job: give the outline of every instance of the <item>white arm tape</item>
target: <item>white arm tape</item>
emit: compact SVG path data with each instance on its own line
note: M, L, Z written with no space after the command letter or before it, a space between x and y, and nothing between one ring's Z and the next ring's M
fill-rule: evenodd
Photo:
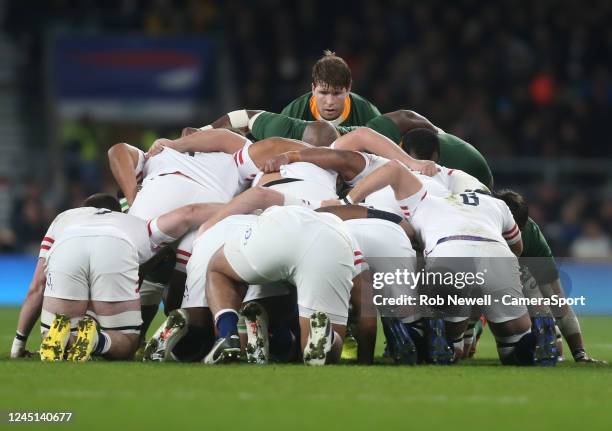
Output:
M235 128L243 128L248 126L249 122L249 118L247 113L244 109L242 110L232 111L227 114L229 118L231 126Z
M154 218L147 223L148 232L150 241L154 246L156 248L162 247L176 240L177 239L165 233L159 229L157 222L159 218Z

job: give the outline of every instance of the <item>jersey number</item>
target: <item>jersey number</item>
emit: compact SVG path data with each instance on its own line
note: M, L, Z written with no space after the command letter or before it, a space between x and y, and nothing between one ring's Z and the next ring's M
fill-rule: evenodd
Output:
M479 205L479 198L475 192L469 192L467 193L461 193L460 196L462 197L463 203L464 204L466 205L477 206Z

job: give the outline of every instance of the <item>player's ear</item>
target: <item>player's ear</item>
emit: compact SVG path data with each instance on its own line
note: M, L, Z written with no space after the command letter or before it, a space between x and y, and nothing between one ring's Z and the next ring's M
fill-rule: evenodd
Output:
M347 89L347 93L350 93L351 92L352 84L352 80L351 83L349 85Z
M315 86L316 87L314 82L312 83L311 84L311 90L314 95L315 90Z

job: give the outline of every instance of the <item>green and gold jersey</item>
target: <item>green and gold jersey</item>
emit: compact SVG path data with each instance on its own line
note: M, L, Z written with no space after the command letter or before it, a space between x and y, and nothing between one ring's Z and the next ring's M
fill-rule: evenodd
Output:
M364 126L368 121L377 116L381 115L378 109L374 105L364 98L356 94L351 92L345 100L344 112L335 120L329 122L336 126ZM324 120L320 115L317 106L315 97L311 93L307 93L290 102L282 111L281 114L290 117L309 121Z
M523 244L523 251L520 258L521 265L527 266L529 271L540 285L552 282L558 278L559 276L554 257L550 248L539 226L529 217L521 233Z
M461 170L471 175L492 190L493 186L493 179L491 171L485 159L479 151L470 144L451 134L442 132L438 134L440 146L440 158L438 163L443 166Z

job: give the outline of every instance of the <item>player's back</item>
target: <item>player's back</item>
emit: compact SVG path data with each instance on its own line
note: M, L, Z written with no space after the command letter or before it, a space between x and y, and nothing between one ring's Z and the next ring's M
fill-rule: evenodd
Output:
M48 242L51 248L69 239L77 237L87 237L102 236L118 238L128 242L139 253L141 261L150 258L151 249L146 222L136 217L102 208L83 207L68 210L58 215L51 225L43 242Z
M445 198L433 196L428 196L419 204L410 221L420 235L426 250L431 250L440 239L453 236L473 236L505 243L503 232L515 223L508 208L504 202L489 195L476 192L465 192L463 193L450 195Z
M492 188L493 182L491 171L485 159L482 155L474 146L451 134L445 133L439 133L438 136L440 147L440 164L452 168L461 170L471 175L476 178L487 187Z
M205 153L200 152L182 153L167 147L161 152L145 162L144 177L155 175L170 174L179 172L205 187L214 190L221 196L225 197L228 201L239 192L238 172L233 157L229 154L217 152Z
M260 172L253 181L253 185L259 185L263 184L283 193L287 193L298 198L316 201L321 200L337 198L336 190L337 172L323 169L311 163L303 162L298 162L281 166L278 174L271 174L281 178L269 182L268 178L274 177L264 177L264 174Z

